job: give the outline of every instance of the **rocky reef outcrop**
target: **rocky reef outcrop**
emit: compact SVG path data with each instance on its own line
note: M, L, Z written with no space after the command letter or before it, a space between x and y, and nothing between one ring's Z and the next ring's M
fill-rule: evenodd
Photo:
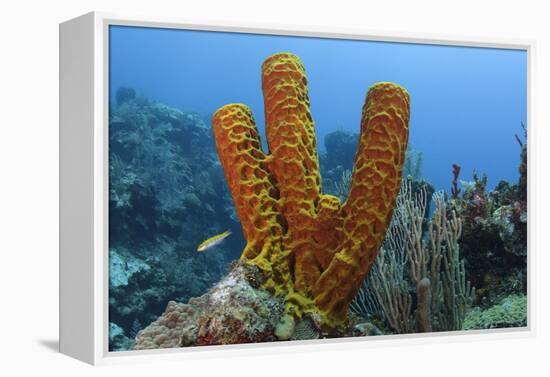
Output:
M234 212L230 196L217 155L211 129L198 114L179 110L149 100L139 95L132 88L119 88L110 109L109 126L110 170L109 175L109 224L110 260L109 319L118 336L111 343L112 349L124 349L127 343L115 340L124 336L131 340L139 330L156 319L164 310L171 299L186 303L190 298L202 295L224 275L229 262L239 255L231 252L243 247L244 241L240 235L240 226ZM208 253L196 253L196 246L205 239L224 230L233 230L235 234L216 250Z
M292 318L284 314L284 300L261 288L265 278L258 268L241 262L235 262L227 275L202 296L190 299L188 303L169 302L163 314L152 323L137 334L133 349L137 350L210 345L250 343L275 341L316 339L330 335L321 331L319 317L306 316L297 322ZM345 330L331 336L372 336L382 334L376 327L353 315ZM124 341L121 337L116 341Z
M463 219L464 224L461 245L466 267L473 285L476 287L477 304L483 308L487 308L494 305L505 296L512 294L526 295L527 291L527 219L527 144L521 144L519 169L520 177L518 182L514 184L504 181L499 182L493 191L487 190L488 176L475 174L472 182L461 182L461 189L462 195L452 200L453 207Z

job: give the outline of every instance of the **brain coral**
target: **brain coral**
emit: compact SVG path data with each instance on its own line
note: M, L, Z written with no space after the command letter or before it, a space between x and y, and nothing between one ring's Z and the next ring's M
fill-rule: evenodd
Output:
M267 141L270 154L263 153L259 136L251 110L244 104L228 104L217 110L213 117L213 130L218 151L247 243L240 259L259 268L267 277L262 286L278 296L284 296L286 313L298 319L307 313L320 317L323 324L335 328L346 320L349 305L372 266L389 223L400 184L403 163L408 140L409 96L405 89L396 84L384 82L375 84L369 89L362 113L360 141L356 155L350 192L344 204L334 196L322 194L314 123L310 108L305 69L299 58L291 53L278 53L267 58L262 66L262 79Z

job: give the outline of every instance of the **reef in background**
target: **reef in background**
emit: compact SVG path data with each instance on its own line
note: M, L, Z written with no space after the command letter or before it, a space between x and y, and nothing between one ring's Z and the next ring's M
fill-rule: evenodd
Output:
M191 298L203 294L226 273L228 263L239 256L230 252L242 248L244 243L240 233L240 228L217 155L211 131L198 114L180 111L148 100L138 95L131 88L120 88L116 94L116 102L111 105L109 124L110 170L109 230L109 273L110 277L109 296L110 350L128 349L137 333L161 314L170 300L185 302ZM196 253L196 246L206 238L227 229L233 230L235 235L213 253Z
M484 308L493 306L509 295L527 295L527 142L522 142L516 137L519 143L519 179L516 184L501 180L493 191L486 190L488 177L484 174L480 177L474 171L472 182L461 181L460 195L451 200L453 207L463 219L464 224L461 244L466 263L466 268L476 289L476 304Z

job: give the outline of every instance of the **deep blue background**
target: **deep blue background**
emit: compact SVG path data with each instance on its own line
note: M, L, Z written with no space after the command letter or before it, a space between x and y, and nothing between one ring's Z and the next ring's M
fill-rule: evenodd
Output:
M110 89L113 94L119 86L129 86L153 100L187 111L200 112L207 120L215 110L226 103L241 102L251 107L261 132L264 128L260 67L266 57L276 52L289 51L299 55L307 70L312 111L316 124L319 147L323 148L323 136L337 128L358 132L362 107L368 87L379 81L392 81L404 86L411 95L410 141L414 149L424 152L423 176L435 184L436 188L449 190L452 178L452 163L462 165L461 179L471 180L473 170L488 174L491 188L502 179L514 181L518 178L519 147L513 134L524 135L519 122L526 121L527 99L527 56L525 51L514 50L312 38L113 26L110 30Z

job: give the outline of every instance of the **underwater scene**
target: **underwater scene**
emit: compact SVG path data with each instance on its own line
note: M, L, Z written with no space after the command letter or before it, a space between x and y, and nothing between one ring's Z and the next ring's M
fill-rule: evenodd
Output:
M109 351L123 351L213 345L527 327L527 52L522 50L120 26L109 26Z

